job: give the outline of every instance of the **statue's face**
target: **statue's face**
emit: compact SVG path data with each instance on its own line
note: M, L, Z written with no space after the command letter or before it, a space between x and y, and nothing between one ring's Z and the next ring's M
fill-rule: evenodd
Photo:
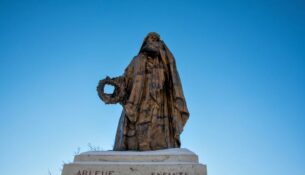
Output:
M154 35L149 35L146 40L146 42L150 43L151 42L158 42L159 40L159 38Z
M158 55L159 53L160 44L160 40L159 37L158 37L154 35L148 35L145 41L145 43L141 51L146 53L150 55Z

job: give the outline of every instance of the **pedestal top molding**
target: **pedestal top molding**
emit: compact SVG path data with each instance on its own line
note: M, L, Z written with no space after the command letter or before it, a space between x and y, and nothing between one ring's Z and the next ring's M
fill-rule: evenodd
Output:
M109 162L139 162L137 163L143 162L141 163L148 162L168 162L166 163L172 162L181 163L183 162L188 163L186 162L193 163L198 163L198 156L189 150L184 148L182 149L176 148L172 148L174 149L159 150L153 151L92 151L81 153L80 155L76 155L74 159L74 162L81 162L88 161L90 162L103 161L104 163Z
M63 170L62 175L206 175L206 165L200 164L198 161L198 156L193 152L186 149L172 148L174 149L168 149L152 151L93 151L85 152L75 156L74 161L68 164L65 164Z

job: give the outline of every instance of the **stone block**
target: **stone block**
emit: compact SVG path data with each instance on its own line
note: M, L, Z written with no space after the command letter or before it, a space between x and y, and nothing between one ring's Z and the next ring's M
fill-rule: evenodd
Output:
M153 151L95 151L85 152L75 156L74 161L68 164L65 164L63 170L62 175L207 175L206 165L200 164L198 161L198 156L189 150L185 149L173 148L175 149L169 149Z

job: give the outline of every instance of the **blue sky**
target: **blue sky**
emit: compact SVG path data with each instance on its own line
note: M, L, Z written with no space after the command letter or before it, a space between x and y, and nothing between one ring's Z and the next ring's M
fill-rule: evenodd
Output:
M305 1L288 0L270 1L190 1L103 1L18 1L0 0L0 9L0 154L1 174L26 174L30 175L59 174L63 162L72 162L74 153L80 148L80 152L89 150L88 143L105 150L112 149L117 123L122 109L120 105L106 105L99 100L96 91L97 82L106 76L117 76L121 75L133 56L137 54L144 37L150 31L158 32L175 56L189 110L191 114L182 136L182 146L197 153L201 162L207 165L209 175L255 175L259 174L274 175L305 175Z

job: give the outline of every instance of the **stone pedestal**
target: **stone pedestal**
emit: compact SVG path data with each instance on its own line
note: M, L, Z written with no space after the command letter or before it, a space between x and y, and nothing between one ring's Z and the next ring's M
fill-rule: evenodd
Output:
M206 165L200 164L198 161L198 156L192 152L186 149L182 149L174 148L176 149L171 149L152 151L144 151L140 152L136 151L94 151L82 153L80 155L76 155L73 163L65 164L63 170L62 175L207 175Z

